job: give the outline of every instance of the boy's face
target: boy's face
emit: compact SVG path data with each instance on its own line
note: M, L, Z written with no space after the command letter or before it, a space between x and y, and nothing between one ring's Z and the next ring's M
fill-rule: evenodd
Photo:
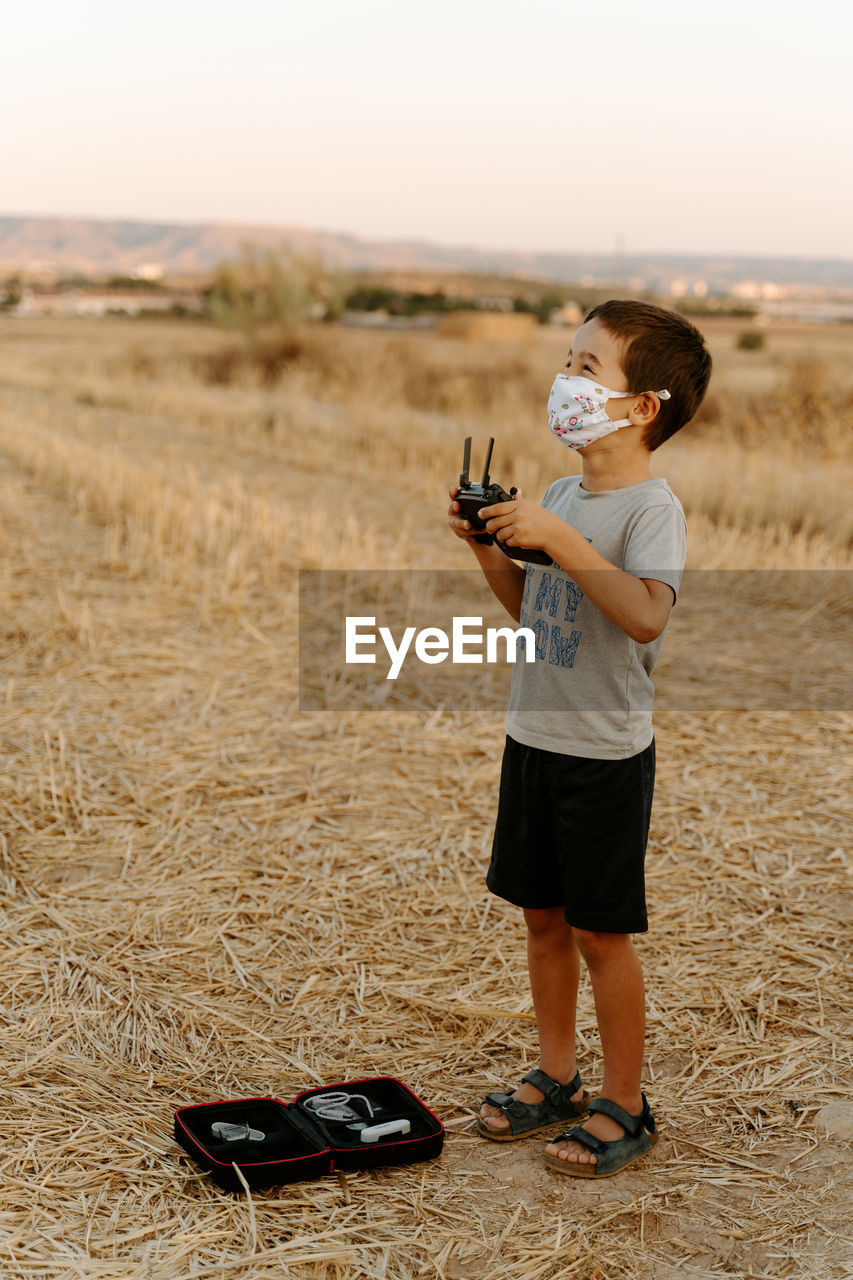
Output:
M623 343L612 335L596 318L579 327L575 334L565 369L569 375L586 377L612 391L630 391L622 366ZM625 415L625 400L614 402L614 412L607 406L608 415L616 419Z

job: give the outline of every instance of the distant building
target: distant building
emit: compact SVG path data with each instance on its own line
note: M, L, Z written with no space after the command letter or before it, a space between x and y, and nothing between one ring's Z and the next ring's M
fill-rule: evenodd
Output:
M339 318L339 323L345 327L361 328L407 330L412 329L424 330L436 328L438 320L437 314L428 312L409 316L396 316L383 309L373 311L349 310L343 312Z
M731 290L732 296L745 300L779 300L789 297L793 292L791 288L769 281L744 280L736 283Z
M43 290L37 291L25 289L17 306L12 313L22 317L47 315L92 317L100 317L112 314L135 316L145 313L167 313L177 306L195 313L203 312L203 300L198 294L178 294L161 291L149 293L143 290L101 290L95 289Z
M158 281L162 279L164 274L164 267L162 263L156 263L151 262L139 264L133 273L133 278L146 281Z
M492 311L506 313L512 312L514 304L513 298L506 295L483 294L473 296L473 302L476 308L482 311Z
M549 324L569 326L578 326L583 319L583 311L577 301L568 301L562 306L553 309L549 316Z

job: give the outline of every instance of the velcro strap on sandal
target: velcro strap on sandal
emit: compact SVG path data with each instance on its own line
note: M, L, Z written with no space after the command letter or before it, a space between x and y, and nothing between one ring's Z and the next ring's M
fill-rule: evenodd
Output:
M578 1091L581 1087L581 1078L579 1073L566 1085L562 1085L538 1068L534 1068L521 1078L523 1082L531 1083L534 1087L538 1088L553 1105L557 1105Z
M621 1125L630 1136L635 1137L645 1128L650 1133L655 1132L655 1122L647 1101L645 1094L641 1094L643 1102L643 1110L639 1115L633 1116L628 1113L623 1108L606 1098L596 1098L588 1107L589 1113L600 1113L608 1116Z
M575 1141L592 1151L598 1156L605 1154L608 1144L580 1126L576 1126L551 1140L554 1144L565 1141Z
M484 1102L494 1106L502 1110L506 1110L509 1105L513 1100L511 1093L490 1093L484 1098Z

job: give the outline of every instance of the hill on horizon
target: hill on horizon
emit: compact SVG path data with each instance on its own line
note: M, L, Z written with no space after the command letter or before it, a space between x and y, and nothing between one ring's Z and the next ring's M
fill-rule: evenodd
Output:
M110 274L130 274L151 267L165 275L204 275L224 260L238 256L248 244L274 249L288 243L297 253L317 255L329 264L353 271L461 271L535 278L551 282L609 282L667 291L675 281L701 281L710 292L728 292L733 286L748 280L771 281L782 286L837 292L853 291L853 261L706 255L552 253L441 245L419 240L369 240L344 232L329 232L300 227L213 222L179 223L137 220L1 215L0 220L0 272Z

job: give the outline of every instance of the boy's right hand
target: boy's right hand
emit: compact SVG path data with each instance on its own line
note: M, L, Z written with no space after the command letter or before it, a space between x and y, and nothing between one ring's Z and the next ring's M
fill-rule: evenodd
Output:
M454 486L448 491L452 500L447 512L449 525L458 538L468 540L479 531L471 526L470 522L461 516L459 503L454 500L458 491L458 486Z

